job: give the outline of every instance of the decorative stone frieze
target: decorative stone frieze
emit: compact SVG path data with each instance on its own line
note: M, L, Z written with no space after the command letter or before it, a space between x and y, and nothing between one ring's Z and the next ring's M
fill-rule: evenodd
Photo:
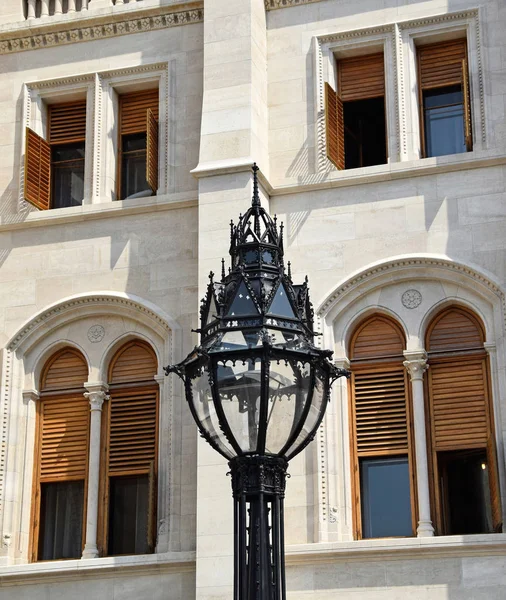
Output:
M265 0L265 4L266 10L271 10L306 4L318 2L322 0Z
M145 16L131 17L127 19L111 21L90 25L83 24L70 29L59 23L60 29L55 30L56 24L52 25L51 30L45 32L41 26L41 31L28 35L13 37L11 32L0 37L0 55L18 52L58 46L74 43L90 41L134 33L146 32L193 23L203 22L203 8L193 8L185 10L174 11Z

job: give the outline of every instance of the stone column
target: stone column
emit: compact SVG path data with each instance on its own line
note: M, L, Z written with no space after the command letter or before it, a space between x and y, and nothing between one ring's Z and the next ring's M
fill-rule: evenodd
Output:
M418 501L418 508L419 518L417 532L417 537L430 537L434 535L434 529L431 522L430 507L429 480L427 450L425 419L424 392L423 376L427 368L427 353L423 350L416 351L405 351L404 355L407 360L403 363L410 376L412 389L414 432Z
M32 19L35 18L35 14L36 0L28 0L28 10L27 17L28 19Z
M49 14L49 0L42 0L41 9L41 16L48 16Z
M64 13L63 12L63 0L55 0L55 9L54 13L55 15Z
M86 541L82 556L82 558L96 558L99 556L97 544L99 486L100 454L102 403L110 397L106 394L108 387L105 383L96 383L94 384L85 384L87 391L84 395L89 399L91 415L90 420L89 453L88 476L87 511L86 520Z

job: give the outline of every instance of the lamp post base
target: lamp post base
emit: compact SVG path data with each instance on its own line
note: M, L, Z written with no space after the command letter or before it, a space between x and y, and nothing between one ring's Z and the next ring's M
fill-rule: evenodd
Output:
M286 477L287 461L281 457L252 455L236 457L230 461L234 502L234 600L286 600L284 552L284 542L283 507Z

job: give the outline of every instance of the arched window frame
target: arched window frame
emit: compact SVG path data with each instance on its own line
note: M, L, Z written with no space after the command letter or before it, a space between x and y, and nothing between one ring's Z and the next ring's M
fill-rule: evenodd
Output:
M486 332L484 324L476 313L470 309L459 304L448 304L432 315L425 332L425 347L428 353L428 365L427 384L425 388L427 441L429 458L429 477L431 496L432 518L437 534L442 535L451 533L445 524L445 514L448 509L444 504L439 463L439 455L443 450L437 447L435 427L433 379L435 370L439 367L448 369L454 365L457 370L464 365L469 368L481 368L483 376L484 404L484 419L486 423L486 441L481 443L470 440L467 444L458 444L454 447L449 447L447 452L485 450L486 454L489 480L489 489L491 496L492 524L494 532L500 532L502 528L502 517L496 441L490 357L486 347ZM452 312L460 315L474 324L479 337L479 343L475 342L467 345L453 347L449 344L447 348L436 350L431 349L431 338L439 323ZM472 434L468 433L470 439Z
M85 543L86 503L88 484L89 428L90 418L87 401L84 395L85 390L84 386L89 368L87 361L82 352L71 346L66 346L54 352L45 362L40 375L40 392L36 407L36 412L33 479L31 507L31 532L29 546L29 555L32 562L45 559L41 556L40 546L42 542L41 538L43 517L41 513L42 507L42 484L76 481L83 481L82 515L81 524L81 546L78 559ZM57 403L58 407L64 401L79 401L83 406L86 420L78 434L85 435L84 448L85 464L83 476L79 477L69 474L59 474L43 477L41 472L43 461L41 454L44 443L44 410L47 403ZM77 387L73 386L56 386L46 387L48 373L64 354L71 354L78 358L86 370L86 377L82 377L82 384Z
M109 542L110 510L110 480L113 476L119 478L138 475L148 475L148 511L147 522L148 530L147 535L149 548L148 553L154 553L156 541L158 460L159 456L159 434L160 402L159 385L155 379L158 369L158 359L154 350L149 343L136 337L117 346L109 362L107 377L110 399L103 412L101 438L100 480L98 525L98 546L101 557L112 555ZM112 411L115 400L125 394L132 394L141 401L154 396L154 403L156 407L154 442L154 454L148 473L144 470L131 467L122 471L120 475L110 474L109 455ZM127 381L113 381L114 369L124 353L135 346L139 346L149 354L153 362L154 368L151 376Z
M416 470L413 440L413 426L410 387L406 371L403 365L404 356L403 351L406 346L406 336L401 326L392 318L381 313L374 313L364 318L355 326L349 342L349 352L351 372L351 378L348 385L349 409L349 435L352 478L352 514L353 530L355 539L362 539L364 535L363 529L360 458L374 458L402 456L407 456L409 471L412 535L415 535L417 518L416 483L415 478ZM404 383L407 435L407 451L395 450L395 449L364 453L357 450L356 400L355 394L357 374L379 374L392 373L400 374ZM402 348L400 352L395 354L386 354L364 358L355 358L355 344L361 333L375 320L381 321L392 327L397 334L401 342Z

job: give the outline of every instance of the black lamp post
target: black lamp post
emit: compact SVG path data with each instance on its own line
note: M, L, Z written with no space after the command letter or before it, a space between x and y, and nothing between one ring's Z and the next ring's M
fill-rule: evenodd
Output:
M201 344L180 364L166 368L166 373L175 372L183 379L187 401L201 434L209 444L230 462L234 501L234 600L285 600L283 505L287 462L304 449L314 437L324 415L332 382L348 372L333 366L330 360L332 352L314 347L313 314L306 281L301 285L292 284L290 267L285 271L283 245L283 225L278 226L260 205L257 175L258 167L254 164L254 192L251 206L236 226L231 222L231 267L226 275L223 259L221 282L215 282L211 273L206 295L201 304Z

